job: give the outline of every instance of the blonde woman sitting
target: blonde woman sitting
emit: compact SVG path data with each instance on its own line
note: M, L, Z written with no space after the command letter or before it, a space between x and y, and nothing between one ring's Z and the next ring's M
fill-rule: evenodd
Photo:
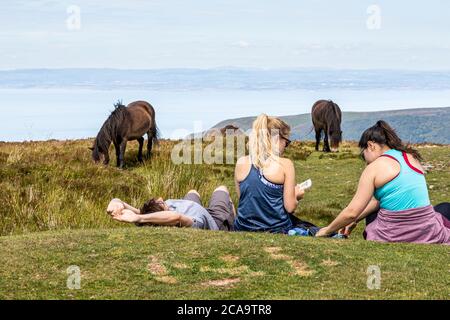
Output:
M276 233L288 233L294 226L292 213L296 210L299 201L304 195L304 191L297 186L294 165L291 160L281 156L290 143L290 126L280 119L262 114L254 122L249 141L249 155L238 159L235 170L235 180L237 192L240 199L234 226L236 231L258 231Z

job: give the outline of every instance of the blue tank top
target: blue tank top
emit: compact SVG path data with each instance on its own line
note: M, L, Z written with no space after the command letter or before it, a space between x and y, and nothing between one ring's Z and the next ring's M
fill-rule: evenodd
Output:
M393 149L386 151L382 156L389 157L395 159L400 165L400 172L395 178L381 187L375 190L374 196L380 203L380 208L391 211L398 211L423 207L430 205L429 197L425 178L423 172L411 165L407 157L406 153Z
M260 170L251 164L251 170L247 177L239 184L240 192L240 199L234 226L236 231L263 231L275 233L282 233L286 232L293 227L289 214L285 209L283 197L284 193L284 185L275 184L266 179Z

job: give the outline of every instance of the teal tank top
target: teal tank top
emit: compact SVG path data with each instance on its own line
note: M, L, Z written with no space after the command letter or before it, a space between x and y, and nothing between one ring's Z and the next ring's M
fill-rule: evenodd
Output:
M392 149L381 155L396 160L400 165L400 172L395 178L381 187L375 190L374 196L380 203L380 208L391 211L399 211L423 207L430 205L429 195L425 178L423 172L411 164L408 159L406 153L393 149Z

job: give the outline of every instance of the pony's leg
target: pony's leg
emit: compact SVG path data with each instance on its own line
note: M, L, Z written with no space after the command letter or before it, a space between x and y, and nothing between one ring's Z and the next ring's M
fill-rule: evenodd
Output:
M138 156L138 160L139 162L143 162L142 155L143 146L144 142L144 138L142 137L141 137L137 139L139 144Z
M104 154L103 152L104 158L103 164L105 165L108 165L110 160L109 155L109 147L108 149Z
M110 154L106 153L104 155L104 159L103 163L104 165L108 165L110 160L109 155Z
M323 151L326 152L331 152L330 146L329 145L328 134L327 130L324 130L325 134L324 142L324 146Z
M124 139L120 144L119 164L119 168L123 168L124 164L124 158L127 142L128 141Z
M120 144L118 142L114 142L115 151L116 155L116 166L119 167L120 163Z
M315 133L316 142L315 149L317 151L319 150L319 146L321 137L321 129L316 129L315 131L316 135Z
M151 132L149 131L147 134L148 141L147 142L147 157L150 158L153 144L153 137Z

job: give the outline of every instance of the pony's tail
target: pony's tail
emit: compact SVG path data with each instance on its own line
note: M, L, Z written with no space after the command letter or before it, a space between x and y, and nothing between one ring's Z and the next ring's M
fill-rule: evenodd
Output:
M159 144L160 135L160 131L158 127L157 126L156 121L154 116L153 119L151 132L152 136L152 140L153 144L159 145L157 144Z

